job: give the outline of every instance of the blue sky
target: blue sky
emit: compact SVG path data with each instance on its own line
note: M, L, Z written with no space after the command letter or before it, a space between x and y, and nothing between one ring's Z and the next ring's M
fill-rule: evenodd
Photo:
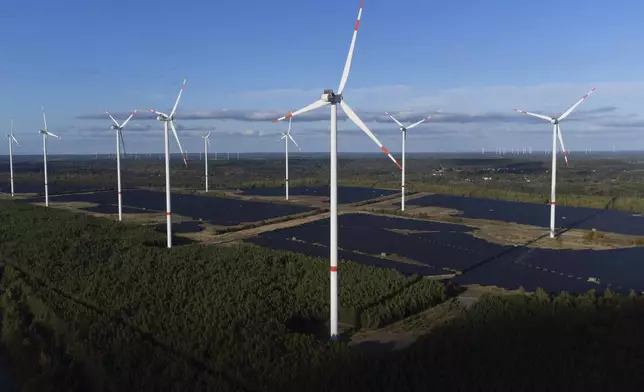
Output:
M0 35L2 39L0 118L8 127L10 117L15 121L15 133L23 145L16 153L39 153L41 145L36 131L41 127L40 104L45 105L50 129L64 138L50 143L51 153L111 153L114 149L109 119L100 115L107 109L122 119L128 111L171 108L184 75L189 79L176 117L182 142L191 153L202 149L201 135L213 128L212 151L277 152L284 146L275 140L286 125L271 123L271 119L316 100L324 88L338 86L360 0L188 1L115 0L99 3L74 0L58 2L6 0L0 7ZM543 148L550 146L550 125L513 113L514 107L551 114L561 113L594 86L598 90L561 126L567 146L574 151L589 148L644 148L644 139L639 136L644 125L644 83L641 52L643 3L629 0L611 3L589 0L522 2L464 0L442 1L366 1L345 99L391 151L400 151L399 130L381 114L384 109L401 115L401 119L412 121L442 109L436 117L408 134L410 152L532 147ZM293 122L293 134L304 151L328 151L328 107ZM163 152L161 124L138 114L124 132L129 152ZM350 122L340 121L340 151L378 152L377 147Z

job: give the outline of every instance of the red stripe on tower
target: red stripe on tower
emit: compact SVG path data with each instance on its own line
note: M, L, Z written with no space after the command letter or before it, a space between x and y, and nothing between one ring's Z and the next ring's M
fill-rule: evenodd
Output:
M331 266L330 269L331 272L337 272L337 266Z

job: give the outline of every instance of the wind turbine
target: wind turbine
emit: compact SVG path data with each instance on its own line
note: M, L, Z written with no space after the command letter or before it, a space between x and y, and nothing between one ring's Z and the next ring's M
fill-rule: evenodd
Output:
M380 142L343 99L342 93L345 87L349 74L357 35L364 3L362 0L355 25L352 39L337 93L330 89L325 89L319 100L305 107L273 121L275 122L290 118L324 106L330 105L330 190L330 335L333 340L337 338L338 330L338 301L337 254L338 250L337 235L337 105L339 104L348 117L379 146L382 150L398 167L403 169L391 154Z
M175 113L186 83L187 78L184 78L181 88L171 112L169 115L165 113L150 109L151 112L156 114L158 120L164 122L164 137L165 159L166 189L166 209L167 231L167 248L172 248L172 243L171 209L171 195L170 172L169 134L168 124L169 124L178 145L185 165L187 166L187 162L184 155L183 150L176 131L174 119Z
M293 143L301 152L301 149L297 143L296 143L291 134L291 122L292 118L289 118L289 124L287 132L283 132L280 140L285 140L285 199L288 200L289 196L289 187L288 156L288 152L289 138Z
M125 146L122 134L123 129L135 114L136 114L137 110L134 110L126 120L120 125L109 112L105 111L105 112L110 118L114 123L111 127L111 129L116 131L116 150L117 172L117 187L118 209L118 218L120 222L122 219L122 212L121 179L120 156L121 152L120 149L122 144L123 152L125 156Z
M10 177L11 195L13 198L14 194L14 184L13 163L13 143L14 143L19 146L21 146L20 145L15 137L14 138L13 131L13 120L11 120L10 133L9 135L6 135L9 141L9 153L10 173Z
M406 131L415 127L430 119L432 116L428 116L417 122L406 127L395 118L389 113L385 112L396 124L398 124L402 132L402 169L401 192L401 210L404 211L405 209L405 169L406 165L405 161L406 149Z
M208 148L210 144L210 138L211 132L207 132L209 133L201 137L204 139L204 154L205 160L204 158L205 164L205 191L208 192Z
M39 131L42 136L43 144L43 154L44 176L45 198L45 205L47 208L49 204L48 191L48 186L47 163L47 140L48 136L51 136L60 139L60 137L48 131L45 112L43 106L41 106L42 112L43 114L44 128Z
M552 152L552 160L551 193L550 224L550 238L554 238L555 234L555 222L556 190L556 166L557 138L559 140L566 164L568 167L568 160L560 128L560 122L569 116L573 110L592 94L596 90L593 87L591 90L561 115L558 117L552 117L525 111L524 110L514 109L516 111L525 114L548 121L553 125Z

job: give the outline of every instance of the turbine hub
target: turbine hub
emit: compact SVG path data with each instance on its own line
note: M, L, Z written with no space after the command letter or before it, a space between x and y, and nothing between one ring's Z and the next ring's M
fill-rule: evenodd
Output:
M559 123L558 119L553 118L552 120L551 118L551 123L553 124L557 124Z

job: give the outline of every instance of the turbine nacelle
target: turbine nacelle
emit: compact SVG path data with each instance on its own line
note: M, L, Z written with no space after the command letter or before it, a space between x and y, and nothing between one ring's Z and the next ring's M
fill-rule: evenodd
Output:
M341 102L342 100L342 94L335 94L332 89L325 89L322 95L321 96L321 100L325 102L328 102L332 104L336 104Z
M559 124L559 120L556 118L551 118L550 123L554 125Z
M111 128L113 130L121 130L121 128L115 125L112 125Z

